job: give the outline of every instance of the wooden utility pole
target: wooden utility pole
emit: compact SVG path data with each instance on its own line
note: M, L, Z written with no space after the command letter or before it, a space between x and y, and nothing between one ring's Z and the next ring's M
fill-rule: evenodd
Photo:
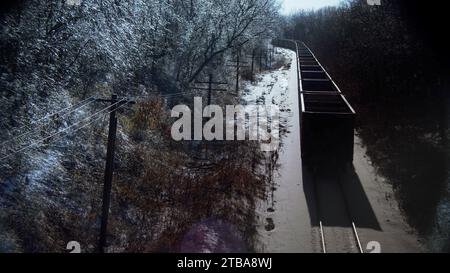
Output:
M248 65L241 65L243 64L247 64L247 62L241 62L240 58L240 54L241 50L239 48L236 53L236 64L228 65L229 66L236 67L236 76L235 91L237 95L239 91L239 80L240 68L243 67L248 67Z
M255 60L256 62L255 58L257 57L256 50L257 52L256 48L254 48L251 55L246 55L247 58L251 58L251 82L253 83L255 80L254 73L255 75Z
M260 50L259 59L259 69L261 73L262 71L262 61L263 55L262 50Z
M193 86L189 88L200 90L207 90L208 92L208 106L211 105L212 101L212 91L220 91L225 92L229 90L222 88L213 88L213 84L216 85L225 85L229 83L225 82L214 82L213 79L213 75L211 72L208 77L208 81L206 82L199 81L195 81L196 84L207 84L208 87L207 88L203 87ZM205 142L204 147L205 149L204 156L205 160L207 158L208 150L208 148Z
M198 90L207 90L208 92L208 105L211 105L212 99L212 91L223 91L223 92L227 91L227 89L221 88L213 88L212 84L213 85L225 85L229 83L225 82L214 82L213 79L213 75L211 72L208 77L208 81L206 82L199 81L195 81L196 84L207 84L208 86L207 88L203 87L199 87L195 86L190 87L190 88Z
M209 74L208 89L208 105L211 105L212 88L212 84L213 74Z
M253 49L251 59L252 57L251 66L251 81L253 82L255 81L254 74L254 63L255 53L255 49Z
M237 53L237 57L236 74L236 85L235 90L236 94L238 94L239 88L239 80L240 64L240 49L238 49Z
M117 109L117 95L112 95L111 101L111 105L114 105L111 110L110 114L107 150L106 162L104 178L104 183L102 203L102 207L101 226L100 233L99 248L100 252L104 253L104 248L106 244L107 228L108 219L110 203L110 199L112 184L113 175L114 153L116 136L117 126L116 107Z
M269 46L269 67L272 68L272 64L273 52L273 48L270 48Z
M264 57L265 63L265 67L267 70L268 66L268 50L266 50L268 49L264 50L265 59Z
M110 102L111 104L108 137L107 150L103 192L102 201L102 208L101 223L98 249L102 254L106 245L107 239L107 229L110 201L114 168L114 154L116 138L117 126L117 121L116 112L119 104L130 103L135 103L130 101L124 100L118 100L117 95L113 94L110 99L97 99L97 101L106 102Z

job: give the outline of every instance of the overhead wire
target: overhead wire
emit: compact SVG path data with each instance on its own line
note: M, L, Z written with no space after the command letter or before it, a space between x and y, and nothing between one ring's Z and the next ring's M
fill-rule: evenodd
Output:
M94 100L94 96L92 96L88 98L76 103L75 105L72 105L61 109L57 111L40 118L34 121L32 121L32 124L35 124L45 120L51 117L59 114L65 111L74 107L76 107L74 109L69 112L69 113L73 112L79 108L83 107L88 104L92 102ZM24 125L20 127L14 130L19 130L25 127L29 127L26 125ZM85 102L89 102L85 104L84 105Z
M125 98L122 99L100 110L86 118L71 125L71 126L64 128L64 129L40 139L32 143L31 144L19 149L12 152L7 155L0 158L0 162L14 155L32 147L45 141L63 133L80 124L94 117L95 116L100 114L108 109L113 108L117 105L123 102L127 102ZM117 108L116 107L113 111L117 110Z
M94 97L90 97L72 106L66 107L46 116L43 117L33 122L33 124L36 124L41 122L49 118L59 114L64 113L60 116L60 118L67 116L72 113L90 104L94 101ZM17 130L19 130L24 127L28 127L30 129L29 130L19 135L9 139L1 143L0 142L0 147L2 147L6 144L12 141L22 137L30 134L34 132L38 129L42 128L47 124L40 124L40 125L32 129L25 125L16 129ZM70 112L62 113L67 110L71 109L72 107L73 109L69 111Z
M82 129L83 129L92 124L103 118L112 112L117 110L123 107L127 104L129 103L129 101L125 101L122 105L115 107L115 109L105 112L107 113L102 114L98 117L87 123L73 130L72 133L74 133ZM33 149L38 147L40 146L31 147L34 145L28 145L30 146L29 149ZM0 164L0 166L5 166L6 163L2 163L4 164ZM95 114L90 117L86 118L89 119L97 114ZM56 136L51 138L54 139L58 137L58 135ZM109 108L114 105L110 105L112 106L106 107ZM2 160L4 159L0 159L0 163ZM98 113L101 111L97 112ZM61 135L60 133L59 136Z
M126 100L124 98L113 104L76 123L53 134L49 135L34 142L22 148L13 151L0 159L2 161L16 154L43 142L69 130L85 121L90 119L104 111ZM88 98L81 101L74 105L66 107L36 120L31 124L37 124L50 118L56 115L63 113L64 114L60 117L64 117L84 107L95 101L94 95ZM11 131L19 130L25 127L29 128L30 130L13 138L16 139L30 134L45 126L45 124L41 124L41 125L32 129L25 125ZM159 94L154 94L166 98L172 98L185 95L190 93L199 92L195 90L191 90L186 92L181 92L163 95ZM136 96L133 98L150 98L152 95L142 95L140 96ZM2 147L6 144L12 141L14 139L9 139L1 143L0 147ZM125 103L119 107L122 107L128 103ZM64 113L64 112L68 110L71 109L69 112ZM84 128L85 126L80 127Z

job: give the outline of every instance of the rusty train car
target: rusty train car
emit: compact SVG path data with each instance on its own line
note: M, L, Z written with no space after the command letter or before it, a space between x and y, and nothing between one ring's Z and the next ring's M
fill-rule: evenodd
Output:
M301 153L304 164L319 164L325 162L340 165L351 164L353 160L355 118L356 114L354 110L339 88L324 68L310 49L302 42L290 40L272 40L274 46L290 49L296 52L297 56L297 63L299 94L300 121L301 139Z

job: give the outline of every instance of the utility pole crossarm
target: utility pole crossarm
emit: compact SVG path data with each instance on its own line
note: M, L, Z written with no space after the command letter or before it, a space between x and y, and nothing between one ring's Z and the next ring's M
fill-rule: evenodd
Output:
M96 98L95 101L100 102L116 103L120 101L116 107L123 104L135 104L136 102L131 100L125 99L119 99L118 100L117 95L112 95L117 97L116 98L115 101L113 98L109 99L100 98Z
M197 81L194 83L201 84L206 84L209 86L207 87L198 87L196 86L190 87L191 89L200 90L207 90L208 92L208 105L212 104L211 103L212 97L212 91L220 91L225 92L229 90L222 88L213 88L212 85L225 85L229 83L225 82L214 82L213 79L213 74L209 74L208 80L207 82L203 81Z

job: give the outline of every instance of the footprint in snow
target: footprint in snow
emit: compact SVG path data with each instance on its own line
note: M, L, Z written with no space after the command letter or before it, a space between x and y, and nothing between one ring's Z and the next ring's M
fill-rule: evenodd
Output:
M268 231L273 231L275 229L275 225L273 219L271 218L266 218L267 224L265 226L265 230Z

